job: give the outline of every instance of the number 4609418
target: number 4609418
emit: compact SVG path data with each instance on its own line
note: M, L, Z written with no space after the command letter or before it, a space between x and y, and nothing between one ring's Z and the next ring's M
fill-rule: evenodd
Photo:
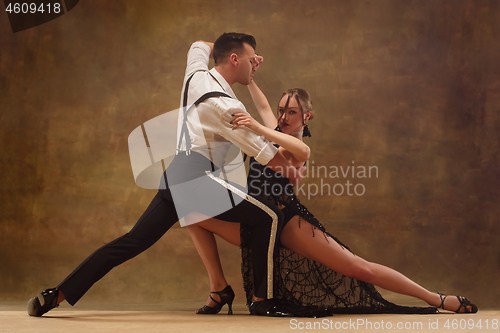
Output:
M25 14L32 13L43 13L47 10L47 13L56 13L56 14L61 12L61 3L49 3L37 5L36 3L9 3L6 9L7 12L16 14L21 13Z
M448 329L477 329L499 329L499 324L498 319L491 319L493 320L485 319L481 319L475 320L471 318L467 320L465 319L449 319L445 322L444 327Z

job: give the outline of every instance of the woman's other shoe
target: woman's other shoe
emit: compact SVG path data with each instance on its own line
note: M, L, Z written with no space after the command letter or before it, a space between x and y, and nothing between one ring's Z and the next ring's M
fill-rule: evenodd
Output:
M233 315L232 308L232 304L235 297L234 291L232 289L230 285L227 285L222 291L216 292L210 292L210 297L216 304L213 308L205 305L197 311L197 314L215 314L219 313L222 308L225 304L228 304L228 315ZM220 302L214 299L211 294L217 294L220 298Z
M467 298L460 296L456 296L460 304L457 310L450 310L456 313L473 313L477 313L478 309L478 307L474 304L470 302ZM438 292L439 296L440 296L441 302L440 306L437 308L439 308L447 310L444 308L444 303L448 295L445 295ZM464 311L460 312L463 307Z

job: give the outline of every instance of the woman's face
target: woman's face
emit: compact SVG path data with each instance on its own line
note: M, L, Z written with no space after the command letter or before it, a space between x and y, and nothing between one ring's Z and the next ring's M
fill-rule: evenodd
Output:
M286 112L284 111L286 103L288 99L288 95L286 93L282 98L279 103L278 113L279 121L279 126L283 133L299 132L303 130L303 116L295 97L290 97L288 105Z

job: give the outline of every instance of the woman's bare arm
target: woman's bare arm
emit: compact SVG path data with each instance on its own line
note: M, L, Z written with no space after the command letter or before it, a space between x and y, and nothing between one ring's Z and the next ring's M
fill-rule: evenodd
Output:
M251 95L254 104L265 126L272 129L275 129L278 123L276 118L268 101L266 97L254 81L252 80L248 86L247 86Z

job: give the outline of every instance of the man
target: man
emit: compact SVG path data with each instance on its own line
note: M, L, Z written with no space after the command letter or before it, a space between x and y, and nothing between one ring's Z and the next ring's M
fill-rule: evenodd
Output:
M232 114L246 111L242 103L238 101L231 88L234 83L247 85L258 66L255 53L256 41L250 34L226 33L219 37L215 43L195 42L188 53L183 95L178 127L178 153L165 172L158 192L147 209L130 232L105 245L93 253L60 284L55 288L45 290L28 302L28 315L41 316L64 300L73 305L100 279L113 268L134 257L151 246L181 218L196 212L225 221L248 224L260 235L264 233L270 237L256 237L252 246L252 259L254 267L254 294L259 299L272 299L272 282L268 278L268 264L273 261L267 250L272 251L276 227L283 218L282 212L276 206L261 199L248 197L244 191L218 177L231 144L237 145L243 152L284 175L293 182L298 182L302 177L277 150L273 145L247 128L231 129ZM258 314L271 315L284 315L278 308L263 307ZM216 66L208 71L208 60L213 55Z

